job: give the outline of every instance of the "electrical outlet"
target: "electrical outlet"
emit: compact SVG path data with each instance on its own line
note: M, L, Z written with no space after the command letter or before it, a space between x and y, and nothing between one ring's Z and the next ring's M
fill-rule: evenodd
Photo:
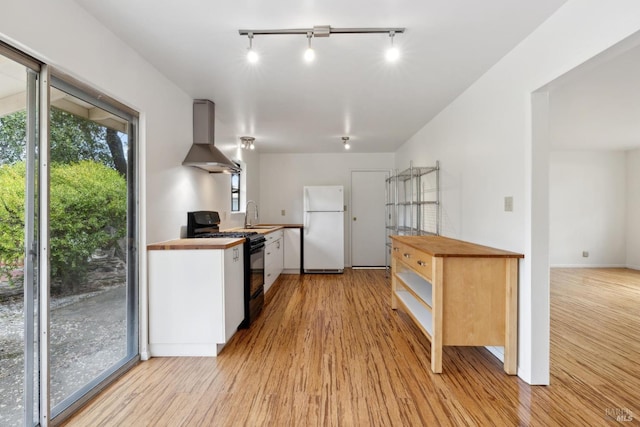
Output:
M281 216L285 216L285 209L282 209L281 212Z
M504 199L504 211L507 212L512 212L513 210L513 197L511 196L506 196Z
M589 252L587 251L583 251L582 253L582 257L586 257L585 258L589 257Z

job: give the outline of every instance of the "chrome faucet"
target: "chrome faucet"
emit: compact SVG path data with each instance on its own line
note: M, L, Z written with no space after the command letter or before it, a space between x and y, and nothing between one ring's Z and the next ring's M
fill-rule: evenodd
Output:
M248 200L246 203L245 210L245 216L244 227L247 228L251 228L257 224L258 222L258 207L256 202L252 200ZM254 205L255 209L254 219L255 223L252 224L249 220L249 207L250 203Z

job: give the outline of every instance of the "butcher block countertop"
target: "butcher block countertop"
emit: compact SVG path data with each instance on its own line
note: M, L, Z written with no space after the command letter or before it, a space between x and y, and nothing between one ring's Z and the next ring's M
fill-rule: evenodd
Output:
M151 244L147 246L147 250L171 250L202 249L206 250L217 249L224 249L243 244L245 240L244 238L186 238L184 239L177 239Z
M163 242L154 243L147 246L147 250L170 250L193 249L226 249L243 243L245 238L184 238L182 239L176 239ZM289 228L303 228L303 224L259 224L258 227L270 227L268 228L251 228L247 229L240 227L222 230L223 231L246 232L256 232L260 234L267 234L280 229Z
M270 224L266 223L264 224L259 224L262 226L276 226L284 228L302 228L305 226L302 224Z
M472 257L507 258L524 258L523 254L516 253L463 241L440 236L400 236L394 235L390 237L398 242L402 243L435 257Z

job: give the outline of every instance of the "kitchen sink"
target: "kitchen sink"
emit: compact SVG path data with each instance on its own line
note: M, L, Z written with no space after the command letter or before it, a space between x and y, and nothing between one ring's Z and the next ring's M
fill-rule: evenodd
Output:
M278 226L260 225L257 225L253 226L247 226L244 228L249 229L274 229L280 227Z

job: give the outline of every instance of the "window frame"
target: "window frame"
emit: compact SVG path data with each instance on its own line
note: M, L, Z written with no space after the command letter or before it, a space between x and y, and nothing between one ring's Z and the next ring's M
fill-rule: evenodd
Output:
M231 201L231 209L230 209L232 213L237 213L241 212L242 202L241 198L242 196L242 170L239 163L234 161L233 163L241 170L239 172L235 172L231 174L230 184L231 196L230 203ZM237 204L236 209L234 209L234 194L237 194ZM234 177L237 177L237 186L234 186Z

